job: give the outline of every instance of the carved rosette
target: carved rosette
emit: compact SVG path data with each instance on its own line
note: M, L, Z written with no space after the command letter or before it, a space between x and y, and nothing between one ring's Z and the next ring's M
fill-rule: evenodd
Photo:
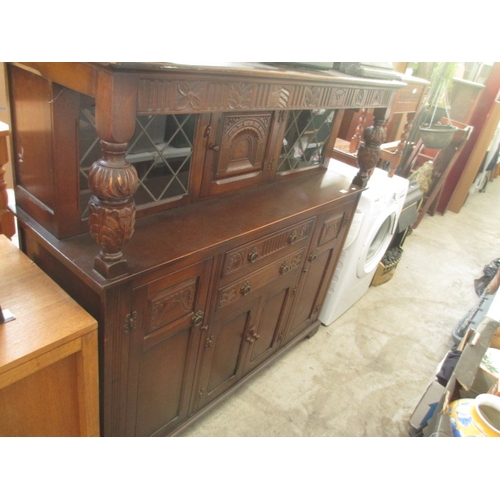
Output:
M135 203L133 198L138 186L138 177L135 168L126 161L125 156L127 144L114 144L101 141L101 148L103 152L103 158L94 163L89 173L89 187L93 194L89 202L90 214L90 233L100 246L100 254L96 259L95 265L97 270L106 277L110 278L123 273L126 268L126 261L123 260L122 245L129 241L134 231L135 215Z
M365 129L363 135L364 142L361 143L357 153L357 163L359 168L359 172L353 180L353 184L361 187L365 187L371 174L379 159L380 151L380 146L384 143L385 139L384 119L380 119L375 117L373 126L371 126Z

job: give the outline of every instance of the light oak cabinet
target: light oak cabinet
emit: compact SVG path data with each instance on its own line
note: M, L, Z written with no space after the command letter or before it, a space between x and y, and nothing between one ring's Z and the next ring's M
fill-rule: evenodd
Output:
M101 434L105 436L147 436L176 435L278 356L319 329L318 315L359 198L378 159L383 113L402 82L366 80L333 72L289 71L261 64L206 68L149 63L113 64L75 63L14 63L8 64L15 154L17 213L23 250L99 321ZM343 108L376 108L380 113L364 148L360 148L358 173L352 180L327 169Z
M16 319L0 325L0 436L99 436L99 426L97 323L57 285L4 236L0 235L0 274L2 278L0 297L2 307L13 313Z

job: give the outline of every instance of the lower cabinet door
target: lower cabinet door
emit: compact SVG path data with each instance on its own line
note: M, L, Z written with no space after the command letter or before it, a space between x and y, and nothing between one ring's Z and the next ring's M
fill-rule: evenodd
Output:
M250 336L249 340L250 346L244 371L246 373L254 369L277 351L281 345L286 333L290 308L300 274L300 270L298 270L268 289L263 296L260 306L257 326Z
M329 283L328 278L333 270L335 263L337 254L336 249L326 249L325 251L312 253L312 260L305 266L296 301L293 308L291 322L286 336L283 342L287 343L297 336L314 323L317 317Z
M205 309L207 298L211 261L209 260L154 281L135 290L133 300L137 317L136 324L131 337L129 349L129 377L127 401L127 434L137 436L164 435L177 426L188 416L196 366L196 361L201 334L205 327Z
M222 394L244 376L265 361L278 350L286 333L288 315L301 270L297 269L265 287L254 295L250 294L236 306L224 308L216 312L211 322L203 350L200 382L197 397L197 408L201 408Z
M196 396L196 408L201 408L219 396L243 377L246 358L252 335L256 328L259 308L263 296L258 296L250 300L241 301L237 308L229 307L218 311L213 317L202 347L203 351L201 362L201 373L200 382Z
M352 200L321 215L314 233L292 309L289 331L284 340L286 344L299 335L316 321L330 284L340 252L354 212L356 200Z

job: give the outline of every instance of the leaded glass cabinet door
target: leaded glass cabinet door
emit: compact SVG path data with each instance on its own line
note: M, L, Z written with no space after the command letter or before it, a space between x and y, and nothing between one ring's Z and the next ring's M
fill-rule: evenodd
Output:
M138 174L139 186L134 196L138 216L171 207L189 202L192 194L191 183L197 114L180 114L178 115L140 115L136 117L136 128L134 137L129 142L126 158L128 162L134 166ZM100 145L95 126L95 106L91 104L80 108L79 131L80 200L82 220L89 217L88 202L91 194L88 188L88 175L93 163L101 157Z
M325 156L325 149L329 141L333 122L335 115L335 111L327 109L315 109L313 110L292 110L288 114L282 145L277 167L277 174L285 175L290 173L313 169L324 166Z

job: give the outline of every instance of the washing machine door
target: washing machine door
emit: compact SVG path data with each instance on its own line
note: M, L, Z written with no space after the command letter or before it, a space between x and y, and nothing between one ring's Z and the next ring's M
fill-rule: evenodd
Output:
M373 273L384 255L393 237L398 215L393 210L385 213L378 217L368 233L365 243L360 253L356 272L358 278L362 278L371 273Z

